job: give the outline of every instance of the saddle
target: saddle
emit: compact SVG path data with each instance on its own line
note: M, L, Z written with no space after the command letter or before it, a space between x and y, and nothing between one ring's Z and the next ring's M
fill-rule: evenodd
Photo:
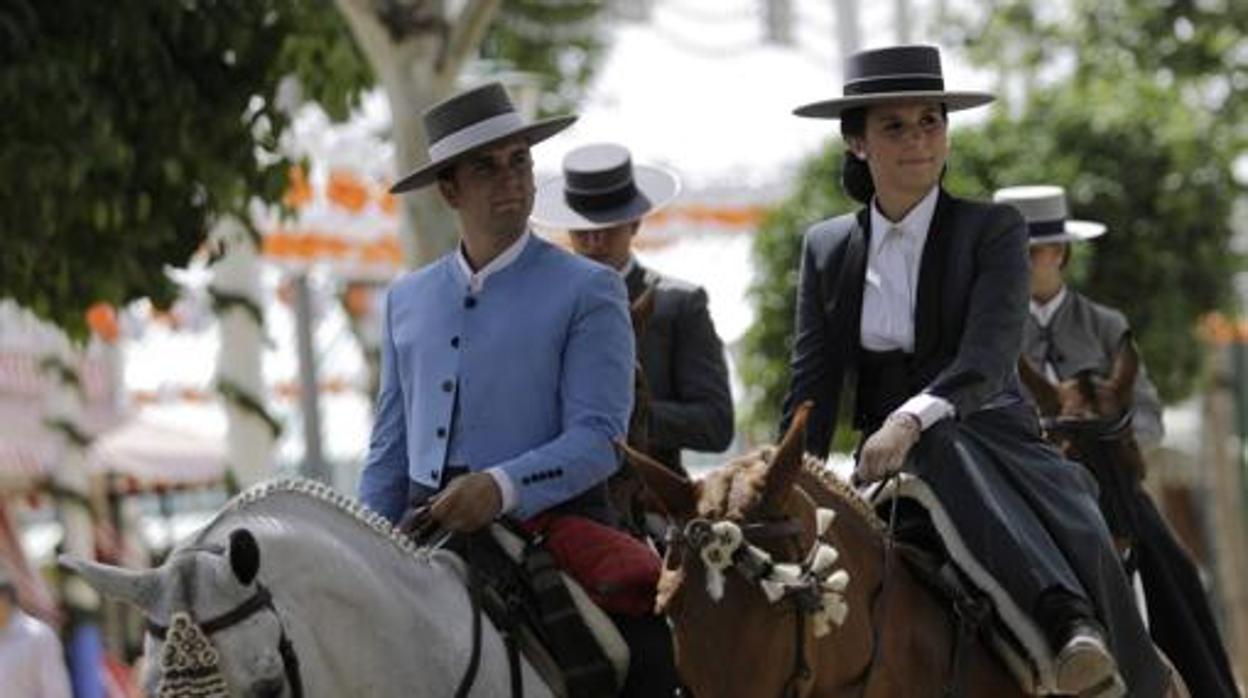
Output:
M628 674L629 649L613 622L577 581L560 569L541 536L533 534L513 522L497 522L477 533L445 535L420 524L413 525L413 536L421 545L437 539L444 550L457 556L462 565L462 574L481 610L501 633L512 657L513 693L517 693L520 653L525 657L558 698L612 698L618 694Z
M962 644L977 633L1002 661L1025 692L1037 696L1057 695L1054 657L1042 631L970 552L940 502L921 479L902 473L869 494L869 501L887 522L895 508L900 514L896 530L901 558L921 582L947 603L958 633L954 662L955 673Z

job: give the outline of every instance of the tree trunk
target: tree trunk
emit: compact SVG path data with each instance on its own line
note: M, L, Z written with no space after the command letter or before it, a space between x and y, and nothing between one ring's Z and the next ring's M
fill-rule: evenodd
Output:
M857 0L834 0L838 40L842 61L859 50L861 33L858 11Z
M909 44L912 39L912 10L910 0L894 0L894 21L896 30L898 44Z
M215 294L220 333L220 346L217 361L216 380L224 398L227 417L227 464L237 484L244 488L270 477L276 435L270 415L264 410L266 391L262 371L262 358L264 330L261 320L263 307L260 280L259 252L246 228L234 217L224 217L212 230L212 239L225 252L214 266L212 289Z
M394 13L387 3L368 0L336 0L359 46L387 93L392 113L392 135L395 145L395 175L400 177L428 161L426 140L421 119L425 110L454 91L457 78L465 61L473 57L501 0L468 0L454 17L448 17L445 6L410 8L401 20L393 19ZM403 196L404 218L400 233L406 264L413 268L429 263L453 248L459 237L451 214L432 187ZM379 11L389 11L388 20L379 15Z

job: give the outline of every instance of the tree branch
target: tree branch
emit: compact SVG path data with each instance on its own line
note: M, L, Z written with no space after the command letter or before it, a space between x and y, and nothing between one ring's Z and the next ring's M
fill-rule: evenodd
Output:
M484 37L489 25L500 5L500 0L468 0L451 27L449 38L444 46L435 69L441 76L453 76L458 75L463 64L479 46Z

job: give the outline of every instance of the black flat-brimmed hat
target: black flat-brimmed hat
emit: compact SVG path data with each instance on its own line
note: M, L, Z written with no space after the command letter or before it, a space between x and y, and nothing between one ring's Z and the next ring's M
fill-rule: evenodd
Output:
M669 203L679 192L679 180L673 173L657 167L633 164L628 149L616 144L605 143L582 146L569 152L562 162L563 174L541 183L537 189L532 219L534 223L544 227L567 230L590 230L604 228L637 220Z
M1076 242L1086 241L1103 235L1107 229L1105 225L1099 222L1069 219L1068 206L1063 187L1052 185L1031 185L998 189L993 196L994 202L1012 205L1021 212L1028 227L1030 245Z
M794 110L794 114L805 117L831 119L839 118L845 110L886 102L910 100L930 100L942 102L950 112L985 105L996 98L990 93L974 91L951 91L945 89L939 51L935 46L919 45L905 45L862 51L851 55L846 61L844 75L843 96L807 104Z
M458 159L478 149L512 137L523 137L531 145L546 139L572 124L578 117L569 115L528 122L516 111L503 86L497 82L491 82L451 97L429 108L422 116L429 145L430 162L408 174L391 187L390 193L399 193L426 186L436 179L437 172Z

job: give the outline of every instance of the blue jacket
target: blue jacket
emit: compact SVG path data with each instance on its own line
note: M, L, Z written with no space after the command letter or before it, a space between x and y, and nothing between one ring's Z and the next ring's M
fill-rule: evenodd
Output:
M618 465L612 441L625 435L632 402L635 347L623 280L612 269L573 255L533 235L516 260L489 277L479 293L470 294L468 279L453 254L395 281L387 292L381 354L381 378L376 417L359 491L364 504L395 522L406 507L409 479L436 489L441 483L456 396L460 400L457 450L473 471L499 466L509 477L516 491L515 515L525 519L576 496L606 479Z

